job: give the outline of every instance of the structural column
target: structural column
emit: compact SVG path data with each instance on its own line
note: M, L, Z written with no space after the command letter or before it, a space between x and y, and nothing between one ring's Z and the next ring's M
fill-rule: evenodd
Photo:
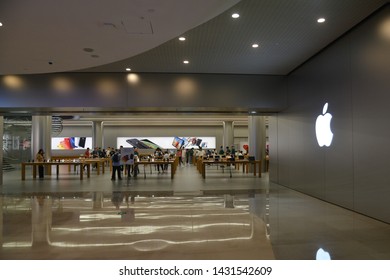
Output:
M52 120L51 116L32 116L32 133L31 137L32 141L32 146L31 153L32 151L31 159L35 159L36 155L41 148L44 150L46 159L51 157L51 132Z
M93 146L92 148L98 147L102 147L102 127L103 123L100 121L93 121L92 124L92 130Z
M227 147L231 148L231 147L234 143L234 139L233 122L231 121L224 121L223 124L223 147L224 149Z
M2 116L0 116L0 136L1 140L0 145L0 187L3 183L3 140L4 122L4 117Z
M249 135L248 139L249 151L249 156L254 156L256 160L262 160L262 166L263 172L265 169L265 160L266 152L265 154L266 146L266 133L265 118L262 116L248 116L248 129Z

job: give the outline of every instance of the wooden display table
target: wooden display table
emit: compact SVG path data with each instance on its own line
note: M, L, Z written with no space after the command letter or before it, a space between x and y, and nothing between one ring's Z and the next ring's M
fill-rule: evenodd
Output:
M176 171L177 165L177 160L171 161L173 160L167 161L157 160L159 161L138 161L133 164L136 166L143 165L144 167L144 178L146 178L146 166L148 165L151 167L153 165L162 165L162 166L166 165L170 165L171 173L171 179L173 179ZM152 171L150 167L150 174Z
M200 162L199 160L197 167L198 167L198 171L201 173L203 178L206 178L206 165L224 165L228 166L231 165L235 165L235 169L238 169L240 165L243 165L243 173L249 173L249 167L250 165L254 165L254 176L256 176L258 172L258 177L261 177L261 161L259 160L255 160L251 161L247 160L237 160L233 161L227 160L218 161L212 160L201 160ZM230 170L230 177L232 177L231 168Z
M82 158L78 160L83 163L83 164L88 166L97 164L96 165L97 171L97 175L100 175L100 169L102 170L102 174L106 173L105 172L105 167L107 159L105 158Z
M21 179L25 181L26 175L26 166L32 166L33 174L33 179L36 179L37 175L37 166L42 165L45 167L49 167L56 166L56 178L59 179L59 166L63 165L67 165L69 166L74 165L75 167L79 166L79 167L80 180L84 180L83 179L84 172L83 167L84 166L83 162L75 160L71 160L65 161L66 160L62 161L42 162L25 162L21 163ZM91 166L87 165L87 176L89 179L90 175L90 167Z

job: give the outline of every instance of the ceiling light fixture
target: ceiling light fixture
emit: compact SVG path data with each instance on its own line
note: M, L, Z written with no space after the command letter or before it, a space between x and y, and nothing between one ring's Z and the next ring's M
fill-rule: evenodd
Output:
M0 23L0 27L4 26L3 25L1 21Z
M126 71L131 71L131 68L126 68Z
M187 39L184 37L180 37L179 40L181 41L185 41Z
M256 44L252 44L253 49L254 48L258 48L259 46L259 45L255 43Z
M317 19L318 24L319 23L321 23L325 22L325 18L321 18Z
M236 19L239 18L240 15L237 13L233 13L232 16L232 18Z
M185 64L189 64L189 61L188 60L184 60L183 63Z

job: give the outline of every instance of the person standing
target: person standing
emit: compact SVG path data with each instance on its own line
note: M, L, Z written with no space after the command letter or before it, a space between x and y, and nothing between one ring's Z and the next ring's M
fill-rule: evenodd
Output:
M165 162L169 162L169 160L170 156L168 151L167 149L164 153L163 157L163 161ZM168 171L168 163L164 163L164 167L163 172Z
M154 157L155 161L162 161L163 157L163 154L160 148L158 148L155 150ZM160 172L160 168L162 172L163 170L163 164L157 164L157 169L159 174Z
M113 180L113 182L116 178L116 174L117 172L118 180L122 180L121 175L121 168L120 155L118 150L116 150L114 154L113 154L111 158L112 162L112 173L111 180Z
M194 152L194 148L192 148L186 151L186 163L187 165L192 164Z
M182 151L183 152L181 148L179 148L176 153L176 157L178 157L178 161L180 167L181 166L183 165L182 155Z
M221 146L218 154L221 156L225 154L225 152L223 148L223 146Z
M236 156L236 152L235 147L236 146L232 145L231 152L232 157L235 157Z
M36 156L36 162L40 162L43 163L45 160L44 153L43 149L39 149L39 150ZM43 179L44 177L44 166L42 165L38 165L38 169L39 179Z
M90 148L88 147L85 152L84 155L84 157L88 159L89 158L91 157L90 152Z
M133 176L135 177L140 173L138 164L135 163L138 161L139 161L140 157L139 153L138 148L135 148L134 151L134 164L135 162L134 167Z

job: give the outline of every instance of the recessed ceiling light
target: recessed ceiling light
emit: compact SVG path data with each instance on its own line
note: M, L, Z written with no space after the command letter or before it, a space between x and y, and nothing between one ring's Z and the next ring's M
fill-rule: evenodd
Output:
M131 71L131 68L126 68L126 71Z
M0 27L3 26L2 22L0 22Z
M183 63L185 64L189 64L189 61L188 60L184 60Z
M232 16L232 18L236 19L239 18L240 15L237 13L233 13Z
M253 49L254 48L258 48L259 46L259 45L255 43L256 44L252 44Z
M317 19L318 24L319 23L321 23L325 22L325 18L321 18Z
M181 41L185 41L187 39L184 37L180 37L179 40Z

